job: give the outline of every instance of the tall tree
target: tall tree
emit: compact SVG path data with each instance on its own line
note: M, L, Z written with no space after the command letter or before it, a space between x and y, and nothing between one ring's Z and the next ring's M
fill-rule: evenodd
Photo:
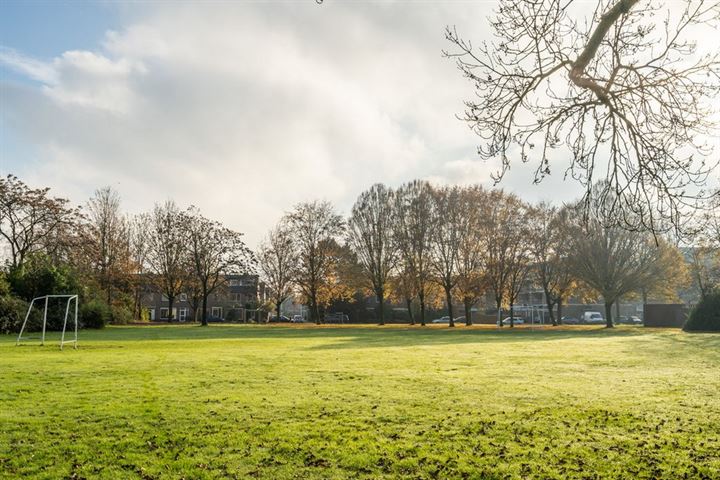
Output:
M433 270L435 279L443 288L447 305L450 327L454 327L453 307L452 303L453 297L453 292L458 280L457 269L459 248L463 232L461 233L460 188L456 186L435 188L432 195L431 222L431 244L432 252L430 265Z
M181 215L181 222L186 229L186 246L192 273L201 290L201 324L207 327L207 302L209 295L225 284L225 275L235 273L246 273L251 267L253 260L251 252L245 245L242 239L242 234L227 228L221 223L204 217L196 208L192 207Z
M181 212L173 201L168 200L162 204L157 204L148 216L147 225L150 229L146 232L147 246L147 255L146 259L157 287L168 300L168 322L172 322L175 299L182 291L187 272L187 251Z
M418 296L420 311L420 322L423 327L426 323L426 297L431 276L430 260L431 254L431 225L432 187L427 181L415 180L401 186L395 193L395 200L393 236L398 249L400 269L410 276L415 284L414 290Z
M489 209L487 192L479 186L471 186L461 189L458 201L458 229L459 233L457 259L457 291L463 302L465 313L465 321L468 326L472 324L472 308L486 289L487 283L485 272L486 254L487 248L485 231Z
M524 1L502 0L495 16L490 21L495 40L474 46L449 27L445 34L454 49L444 54L455 59L459 70L474 83L478 99L467 101L465 119L483 140L478 152L484 158L501 158L502 164L497 180L510 168L510 152L518 148L521 162L534 162L536 183L551 173L553 151L564 146L573 155L569 173L586 187L584 206L586 216L593 196L610 199L603 223L659 232L670 226L681 230L687 206L695 206L705 198L702 188L707 178L711 139L718 131L718 121L712 114L720 86L720 57L716 46L710 54L698 55L694 36L702 25L710 33L720 26L720 4L716 1L653 2L634 0L600 0L592 10L583 9L577 2L561 0ZM593 188L598 171L608 172L601 189Z
M286 221L282 221L272 229L265 240L260 246L258 257L258 262L264 278L268 292L274 303L278 320L281 315L281 304L293 295L293 281L297 274L298 262L298 256L294 237Z
M507 298L510 314L510 328L514 327L514 307L521 291L527 286L528 275L531 267L531 259L529 243L529 224L530 220L527 206L516 197L512 197L513 213L501 228L504 233L506 250L505 255L507 271Z
M563 300L573 284L572 272L569 266L568 236L570 232L567 209L559 209L543 201L529 211L528 232L528 238L533 270L538 283L542 287L551 323L555 326L561 318ZM558 309L558 316L553 312L556 305Z
M397 251L393 238L393 219L394 197L393 191L381 184L375 184L369 189L361 193L353 207L348 223L347 242L355 253L367 280L378 301L378 316L380 325L384 325L384 306L389 278L397 263L398 256Z
M661 257L661 252L652 235L635 233L616 227L606 227L597 219L592 219L583 226L578 226L576 232L572 237L572 250L571 265L579 279L602 296L605 305L606 323L608 328L613 327L612 314L612 305L621 297L632 292L637 292L653 281L653 276L657 274L656 264Z
M131 264L130 233L128 223L121 211L121 202L119 194L110 187L105 187L95 191L94 196L88 201L85 230L89 249L89 261L98 279L98 283L105 294L106 303L111 304L113 297L113 292L124 284L129 277Z
M485 242L487 247L486 274L488 285L492 290L497 310L499 324L502 328L501 309L509 297L508 284L512 263L512 242L517 241L512 237L513 232L510 226L514 218L516 209L520 201L515 195L505 193L501 189L489 192L489 210L486 218L487 222L484 231L486 237Z
M69 207L69 200L49 196L49 188L33 189L12 174L0 179L0 234L7 242L10 248L10 266L14 269L21 268L26 258L35 251L51 255L64 248L68 238L67 231L75 228L80 218L80 209Z
M297 204L285 217L297 241L299 261L295 281L310 306L311 320L320 323L320 310L319 295L323 289L329 285L333 264L333 249L336 244L335 239L340 237L344 232L344 223L342 217L335 212L331 204L326 201L315 201Z

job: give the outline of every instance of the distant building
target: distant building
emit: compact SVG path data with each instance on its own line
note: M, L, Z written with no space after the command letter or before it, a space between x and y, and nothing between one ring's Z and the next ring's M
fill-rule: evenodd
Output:
M233 274L224 276L224 282L217 290L209 295L207 303L207 312L209 316L229 321L244 321L254 316L257 307L265 301L265 290L257 275L248 275ZM141 306L147 318L151 321L167 321L169 317L169 299L156 288L149 288L141 297ZM201 304L195 305L198 310L196 317L190 292L183 292L174 299L172 320L181 322L199 320Z

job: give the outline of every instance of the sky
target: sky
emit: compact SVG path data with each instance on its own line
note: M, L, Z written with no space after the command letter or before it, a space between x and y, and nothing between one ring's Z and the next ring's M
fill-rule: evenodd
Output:
M206 215L244 233L252 247L297 202L319 199L332 201L341 213L348 213L358 194L378 181L394 187L417 177L440 183L479 183L492 187L491 175L500 164L481 160L476 153L479 138L456 116L462 114L464 100L473 98L472 86L440 51L450 46L444 37L445 25L454 25L462 35L477 42L490 37L486 19L496 2L430 1L345 2L326 0L321 6L312 1L111 2L4 0L0 4L0 174L14 174L33 187L48 186L53 194L83 205L96 189L108 185L120 192L125 210L137 214L170 197L182 207L196 205ZM561 164L539 185L532 184L532 169L517 162L500 185L530 201L571 201L582 193L582 187L570 180L565 181Z

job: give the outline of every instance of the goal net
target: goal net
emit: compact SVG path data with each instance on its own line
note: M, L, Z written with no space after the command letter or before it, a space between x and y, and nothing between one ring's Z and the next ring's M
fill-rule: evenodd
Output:
M56 298L65 300L65 308L61 338L59 345L62 351L65 344L72 343L74 348L77 348L78 330L78 295L46 295L39 297L33 298L30 303L21 328L16 343L16 347L23 340L29 340L29 337L23 337L32 310L36 303L40 305L44 304L42 318L42 328L41 341L40 345L44 347L47 325L49 300ZM74 337L70 340L65 340L69 317L74 324ZM71 305L73 305L73 309L71 313Z

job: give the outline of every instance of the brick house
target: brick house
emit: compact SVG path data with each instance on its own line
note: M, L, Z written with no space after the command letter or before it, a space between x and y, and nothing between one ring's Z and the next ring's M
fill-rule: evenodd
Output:
M220 318L229 321L245 321L265 300L264 286L259 280L258 275L242 274L229 274L224 277L224 283L208 296L207 311L208 316ZM158 290L149 288L141 297L141 304L144 318L154 321L167 321L169 316L169 306L167 297ZM180 322L191 321L195 319L194 303L190 293L182 293L175 298L172 319ZM197 308L203 308L198 303Z

